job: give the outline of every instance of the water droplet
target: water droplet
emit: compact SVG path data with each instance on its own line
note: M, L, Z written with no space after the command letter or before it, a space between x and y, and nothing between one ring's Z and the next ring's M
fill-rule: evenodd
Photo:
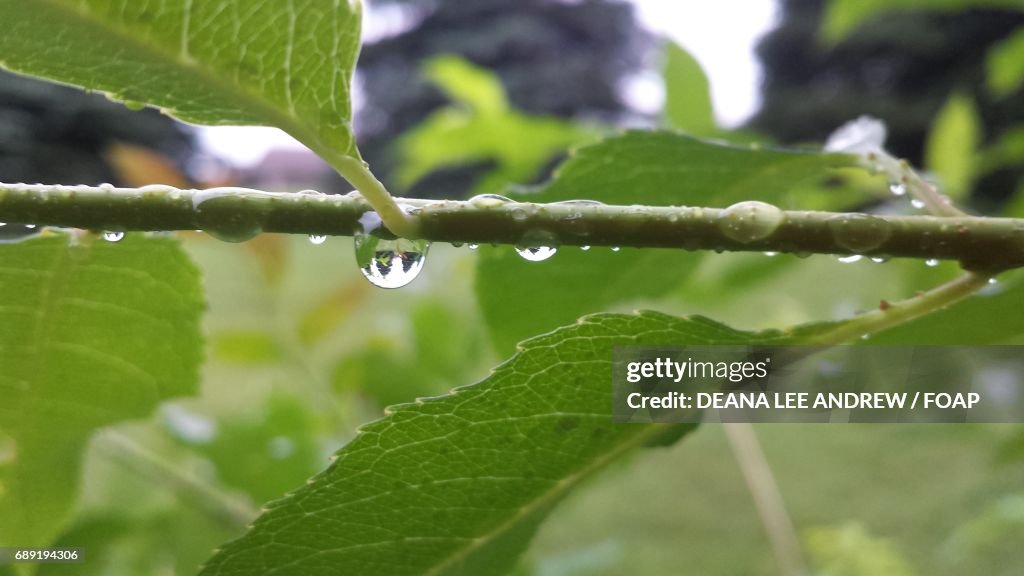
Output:
M989 278L988 280L988 284L990 285L994 285L998 284L998 280L995 278Z
M252 201L247 195L251 194L266 194L237 189L214 188L195 193L192 198L193 209L196 213L196 218L204 232L217 239L225 242L238 243L248 241L263 232L262 227L266 214L262 211L238 209Z
M515 249L518 254L525 259L532 262L538 262L546 260L552 257L557 252L556 248L546 246L526 247L517 246Z
M495 194L479 194L469 199L469 203L479 208L497 208L509 203L514 202L507 197Z
M110 192L114 191L114 187L112 184L108 183L102 183L97 187L102 191L106 192Z
M611 246L611 251L614 252L618 252L620 251L620 247L616 246L612 247Z
M327 239L327 235L318 235L312 234L308 236L310 244L311 243L314 245L321 245L325 243Z
M37 225L33 224L26 224L24 225L26 229L33 229L37 228Z
M848 263L854 263L860 261L864 257L861 255L850 255L852 256L840 257L839 256L838 261L845 264Z
M583 251L589 251L591 248L591 246L587 245L582 245L584 246L580 246L580 250Z
M758 201L744 201L732 205L721 212L717 224L719 229L723 234L731 239L744 244L767 238L785 221L785 213L776 206Z
M935 267L939 265L939 260L937 259L931 258L933 259L927 259L925 262L926 265L930 267Z
M916 198L912 198L914 199L911 199L911 204L914 208L918 209L922 209L926 206L924 202Z
M511 209L511 213L514 220L521 222L526 220L530 217L530 212L526 208L520 207L516 207Z
M428 241L403 239L387 240L374 235L359 232L354 235L356 259L362 273L372 284L382 288L392 289L404 287L414 280L423 268L430 245Z
M103 239L109 242L119 242L125 237L125 233L121 231L105 231L103 234Z
M479 247L479 245L474 243L472 243L467 245L467 247L471 250L477 250Z
M778 255L778 252L767 251L767 252L762 253L766 256L770 257L774 257Z
M892 231L890 224L885 220L866 214L844 214L830 218L827 223L837 244L853 252L860 253L872 250L882 245L890 238Z
M904 196L906 193L906 185L901 181L895 181L890 183L889 188L890 192L895 196Z
M553 256L557 251L558 241L557 237L553 234L545 230L539 229L526 231L516 248L517 253L526 260L536 262L546 260Z

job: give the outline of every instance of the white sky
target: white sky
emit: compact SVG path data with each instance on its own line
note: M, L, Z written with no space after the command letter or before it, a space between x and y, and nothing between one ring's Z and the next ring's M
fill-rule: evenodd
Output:
M758 91L760 72L753 50L758 38L774 26L776 15L775 0L631 0L637 7L640 20L646 27L675 41L689 51L701 64L709 77L716 116L723 126L735 126L755 112L759 101ZM277 129L246 127L216 127L201 129L201 139L208 149L238 165L251 165L259 161L269 149L279 147L302 148L301 144ZM649 94L641 94L640 98L652 98Z

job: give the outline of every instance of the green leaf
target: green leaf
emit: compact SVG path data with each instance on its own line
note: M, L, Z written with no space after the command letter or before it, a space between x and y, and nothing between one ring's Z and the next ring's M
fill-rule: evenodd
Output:
M216 467L219 479L226 485L244 490L257 502L263 502L279 496L315 472L322 464L322 456L313 436L315 429L313 413L296 398L282 395L270 396L259 413L220 420L216 434L210 441L192 444L196 451L209 457Z
M827 5L823 23L822 35L826 42L833 43L842 40L864 22L885 12L918 10L923 11L960 11L975 7L1020 9L1020 0L830 0Z
M461 57L448 55L436 57L428 61L424 68L425 76L443 90L454 101L465 105L481 114L498 114L506 112L508 108L505 92L497 76L487 70L476 66Z
M0 546L42 546L48 544L61 526L75 497L82 452L94 430L113 423L146 416L164 399L196 393L201 352L199 320L203 302L197 270L173 240L130 235L117 244L83 239L71 246L67 235L56 235L0 245L0 393L0 429L13 446L13 457L0 462Z
M493 191L511 183L532 180L543 165L561 152L592 137L592 130L555 118L528 116L508 107L503 88L494 74L456 57L448 56L430 61L426 68L427 75L455 100L457 105L440 109L403 136L398 145L403 160L397 174L399 185L408 186L439 167L491 160L497 165L475 187L481 191Z
M612 204L682 205L724 207L739 201L756 199L793 209L836 209L846 200L842 195L805 187L807 183L828 174L829 168L851 163L850 157L818 153L730 147L708 143L673 132L631 132L579 150L560 168L555 179L537 191L508 194L514 198L535 202L550 202L584 198ZM492 341L500 354L510 353L518 341L574 321L577 317L656 298L686 284L705 255L677 250L625 250L617 253L600 246L584 252L574 247L563 248L550 260L539 263L525 261L508 249L482 247L478 265L476 290Z
M664 114L667 125L696 136L710 136L719 132L714 117L709 84L705 73L697 60L685 50L672 42L666 42L663 71L666 93L666 97Z
M895 576L911 576L916 574L907 561L890 540L871 536L861 524L852 523L839 527L819 527L808 530L804 540L809 555L821 574L840 576L868 576L880 574Z
M1018 91L1024 84L1024 30L1020 30L998 44L988 52L986 60L988 87L991 93L998 98L1004 98Z
M705 318L679 318L657 313L631 315L600 314L523 343L520 352L477 385L457 389L450 395L393 407L387 417L364 427L327 470L285 498L271 504L246 536L225 546L201 573L206 576L234 574L319 575L335 574L444 575L485 575L506 573L541 522L568 491L631 450L692 431L693 426L629 425L612 424L609 387L612 347L622 345L783 343L795 337L775 331L759 333L741 332Z
M246 364L257 364L277 361L283 356L280 347L271 334L260 330L241 330L216 334L212 338L213 355L218 359L228 362Z
M961 198L968 192L975 174L975 156L981 136L979 132L980 119L973 102L970 98L960 94L953 94L939 113L929 134L926 144L926 166L940 177L944 193L955 199Z
M116 2L108 0L0 0L0 21L5 23L4 35L0 35L0 64L12 70L104 92L129 104L144 103L160 107L173 116L189 122L213 125L272 125L283 129L323 156L357 156L351 126L350 80L360 46L361 3L351 0L313 0L281 2L166 0L159 2Z

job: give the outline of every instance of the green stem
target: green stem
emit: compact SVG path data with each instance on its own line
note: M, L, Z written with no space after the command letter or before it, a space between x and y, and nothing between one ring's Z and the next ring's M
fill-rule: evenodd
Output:
M772 549L782 576L804 576L809 573L804 562L802 550L797 532L785 505L784 499L774 474L760 445L754 427L749 423L724 423L723 428L731 447Z
M895 326L927 315L956 303L971 295L986 285L989 279L986 275L966 273L949 282L905 300L891 303L885 302L877 309L857 316L844 322L839 326L808 341L807 344L837 344L882 331Z
M416 236L431 241L481 244L660 247L699 250L835 254L958 260L967 269L989 274L1024 265L1024 219L972 217L892 216L779 210L761 203L744 210L690 207L645 207L559 203L547 204L504 202L490 197L463 201L396 200L411 212L403 216L415 222ZM205 230L222 238L243 240L261 232L337 235L353 235L363 230L359 219L373 208L359 195L331 196L314 193L272 193L234 188L197 191L158 186L130 189L101 187L0 184L0 221L99 230L138 231Z
M374 176L365 162L348 156L338 156L332 164L360 193L379 215L385 227L397 236L407 238L419 238L418 221L407 214L390 194L382 183Z

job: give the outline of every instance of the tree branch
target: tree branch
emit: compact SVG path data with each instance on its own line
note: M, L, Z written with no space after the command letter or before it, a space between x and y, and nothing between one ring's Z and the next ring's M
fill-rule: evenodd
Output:
M1024 266L1024 219L974 217L894 216L781 210L760 202L744 202L729 208L617 206L569 203L541 204L506 202L491 196L459 201L396 199L416 222L420 237L431 241L525 245L625 246L727 251L761 251L958 260L967 269L986 274ZM360 216L373 209L359 194L273 193L237 188L224 188L198 191L159 186L130 189L102 187L0 184L0 221L99 230L128 231L204 230L223 239L241 241L263 232L327 235L352 235L361 231Z

